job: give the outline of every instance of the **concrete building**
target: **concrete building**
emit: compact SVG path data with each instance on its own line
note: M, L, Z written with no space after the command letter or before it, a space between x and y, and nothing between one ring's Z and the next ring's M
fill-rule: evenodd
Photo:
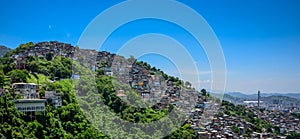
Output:
M243 101L243 104L244 106L255 107L259 105L258 103L260 103L260 104L264 102L262 101L257 102L259 101Z
M62 101L61 94L56 92L57 91L45 91L45 97L51 105L52 106L55 108L63 106L62 105Z
M126 95L124 90L118 90L117 92L117 96L123 100L123 101L127 100L127 95Z
M14 103L17 109L25 114L32 119L35 119L36 115L36 112L43 112L41 113L45 114L45 107L46 99L40 99L39 92L39 88L37 84L31 83L13 83L12 86L14 92L13 93L17 95L21 95L22 98L21 99L13 100Z
M31 120L36 118L36 112L43 112L41 113L45 114L45 107L46 99L20 99L18 100L13 100L13 101L15 104L16 108L20 111L24 113L31 118Z
M17 109L22 112L33 112L40 111L44 112L45 110L45 104L46 100L44 99L20 99L18 100L13 100L13 101L15 104Z
M198 138L203 139L209 139L210 138L208 132L206 131L202 132L198 132Z
M19 94L21 95L23 99L35 99L39 98L39 89L37 84L31 83L15 83L11 85L14 90L14 94Z

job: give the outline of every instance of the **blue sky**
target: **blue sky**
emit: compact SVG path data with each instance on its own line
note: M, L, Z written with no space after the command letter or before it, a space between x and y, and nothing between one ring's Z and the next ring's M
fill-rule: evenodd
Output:
M226 62L227 70L227 91L238 91L248 93L253 93L260 89L263 92L300 92L300 45L300 1L296 0L228 0L224 1L216 0L181 0L181 2L192 8L204 17L217 36L222 46ZM28 1L14 0L1 1L0 24L0 45L4 45L9 47L14 48L20 44L31 41L36 42L54 40L70 43L76 45L81 34L88 24L99 14L104 10L122 1L112 0L82 1L60 0L32 0ZM119 29L111 37L111 41L108 40L103 49L114 51L127 40L136 35L148 32L153 32L166 34L178 40L187 47L197 45L197 43L183 30L176 26L169 23L152 20L141 20L127 25ZM210 74L204 74L210 70L208 61L203 50L199 49L188 48L188 50L196 59L197 65L201 73L200 76L201 83L200 87L209 87L210 81ZM153 55L146 55L141 58L173 75L177 75L174 65L168 59Z

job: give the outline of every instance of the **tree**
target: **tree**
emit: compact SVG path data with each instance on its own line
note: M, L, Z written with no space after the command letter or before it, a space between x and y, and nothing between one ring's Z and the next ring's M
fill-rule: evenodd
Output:
M131 64L135 63L137 60L138 59L134 58L134 56L130 55L130 59L129 57L128 60L130 63Z
M5 83L5 76L3 72L4 71L0 71L0 88L4 88L3 87Z
M203 89L201 90L202 96L206 96L207 92L205 89Z
M232 129L235 133L241 134L240 130L237 126L233 126Z
M12 59L8 57L4 57L2 58L1 59L1 63L3 67L2 66L3 71L5 74L14 69L15 67L14 63L12 62L14 62L13 59Z
M186 124L176 130L171 134L166 137L163 138L166 139L174 139L181 138L185 138L189 139L196 138L197 135L196 134L194 130L189 124Z
M300 133L292 132L291 134L287 136L287 139L299 139L300 137Z
M22 82L26 82L27 78L28 76L29 78L29 73L25 70L13 70L9 72L8 75L9 75L11 79L11 83Z
M49 52L49 53L46 54L46 60L48 60L48 61L52 60L53 56L53 54Z
M152 67L151 70L155 72L157 71L156 67Z
M191 84L192 85L190 82L186 81L185 83L185 87L190 88L191 88Z
M104 75L105 74L104 69L100 68L96 70L97 76L102 75Z

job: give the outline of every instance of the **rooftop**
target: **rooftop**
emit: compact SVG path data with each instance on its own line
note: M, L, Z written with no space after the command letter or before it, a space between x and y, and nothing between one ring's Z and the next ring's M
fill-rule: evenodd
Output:
M44 102L48 101L45 99L19 99L17 100L13 100L14 103L34 103Z

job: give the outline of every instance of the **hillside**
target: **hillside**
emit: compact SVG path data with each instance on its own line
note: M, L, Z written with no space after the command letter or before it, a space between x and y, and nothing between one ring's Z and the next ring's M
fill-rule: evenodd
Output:
M98 90L97 97L102 98L107 106L109 106L109 110L117 114L123 119L136 123L146 123L160 119L170 111L173 107L167 103L159 106L149 107L142 109L133 107L123 102L117 95L116 89L111 82L115 79L106 73L105 69L109 61L104 62L97 66L97 71L90 70L90 64L79 65L76 61L87 60L87 58L96 52L92 50L82 50L70 45L54 41L50 42L32 43L22 44L14 50L6 54L1 60L1 73L0 88L4 88L5 92L1 94L0 102L1 106L0 116L1 120L0 137L15 138L36 138L40 137L59 138L106 138L107 136L100 131L88 120L89 114L81 110L79 103L89 107L93 106L98 101L93 99L96 96L91 96L86 93L93 88ZM61 97L63 106L54 108L50 102L47 103L45 110L45 115L42 113L36 113L36 119L34 120L27 115L17 110L13 101L22 99L22 96L15 94L11 85L18 82L41 84L39 91L41 99L45 96L45 92L55 90ZM176 91L176 87L172 83L180 85L181 81L177 78L169 76L159 70L147 71L150 65L143 62L137 62L134 66L136 70L142 72L131 72L131 76L141 75L136 79L141 79L144 75L157 72L167 79L170 91ZM193 129L189 125L185 124L180 128L168 137L195 137L196 135ZM109 131L114 132L113 136L117 137L121 135L134 138L145 136L142 131L136 131L126 135L122 130L123 126L118 128L113 128ZM84 81L85 85L80 84L76 89L88 96L86 98L76 99L75 95L82 95L74 91L72 86L77 84L72 72L75 68L80 75L80 81ZM129 99L131 98L135 101L140 104L138 96L139 91L145 92L148 89L146 83L145 86L141 86L130 92L125 92ZM96 75L96 88L88 76L89 74ZM113 125L113 122L108 119L99 124L108 126ZM106 109L93 109L93 113L105 113ZM127 87L129 86L117 83L118 87ZM161 133L153 133L153 136L162 136ZM81 54L77 57L73 55L75 51ZM105 51L97 54L107 54ZM166 125L166 129L169 127L174 125ZM132 87L137 86L132 84Z
M237 104L242 104L245 99L244 98L236 97L232 96L228 94L224 94L223 99L224 100L225 100L232 103Z
M278 102L288 104L297 104L300 99L300 93L285 93L287 94L281 93L261 93L261 100L268 104L277 104ZM223 99L236 104L242 104L244 100L245 101L252 100L257 100L257 94L245 94L238 92L229 92L224 94L224 98Z
M228 138L241 136L248 137L255 137L265 132L271 137L277 137L280 129L298 131L298 125L291 126L290 122L297 123L297 119L292 116L261 109L248 108L215 98L210 96L210 92L203 89L199 92L194 89L190 83L184 82L178 78L170 76L159 69L142 61L137 61L134 57L126 58L106 51L98 52L94 50L83 50L78 47L55 41L31 43L22 44L15 49L5 54L0 60L0 134L0 138L110 138L185 138L195 138L205 136ZM24 112L24 106L19 105L22 101L34 103L29 97L36 97L35 100L46 102L33 113L26 113L34 107L27 107ZM279 118L286 117L281 124L271 119L270 115ZM20 92L18 85L27 86L30 91ZM241 100L228 95L223 97L235 100ZM127 124L119 124L122 120L130 122ZM280 135L289 135L294 133L285 132ZM182 113L171 113L180 109ZM160 124L150 124L155 122Z
M246 94L239 92L228 92L224 94L227 94L233 97L242 99L247 100L252 100L257 99L257 94Z
M290 105L299 103L300 100L298 99L285 96L279 96L275 95L277 96L262 97L262 101L264 101L264 103L277 104Z
M239 92L228 92L224 94L227 94L233 97L238 98L250 100L254 100L257 99L257 94L247 94ZM279 96L284 96L292 98L300 99L300 93L261 93L261 97Z

